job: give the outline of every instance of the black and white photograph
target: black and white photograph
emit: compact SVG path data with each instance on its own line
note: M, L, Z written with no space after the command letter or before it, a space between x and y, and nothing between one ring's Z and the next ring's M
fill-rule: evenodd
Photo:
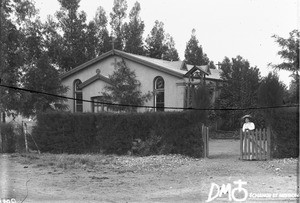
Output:
M0 0L0 203L61 203L108 203L255 202L300 202L299 123L300 0L88 0Z

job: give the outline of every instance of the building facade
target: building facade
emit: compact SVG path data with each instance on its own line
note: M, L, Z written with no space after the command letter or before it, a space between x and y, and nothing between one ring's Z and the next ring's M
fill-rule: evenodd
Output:
M204 82L208 84L216 84L220 83L220 69L209 70L207 66L194 66L186 64L184 61L166 61L128 53L114 49L71 70L61 75L62 84L68 87L67 97L75 98L78 100L68 100L68 107L71 112L100 112L109 110L109 105L102 104L102 93L106 85L112 85L109 77L115 69L115 65L117 61L124 60L128 68L136 73L136 78L140 83L140 92L145 93L152 92L152 98L143 105L147 107L137 108L141 112L151 110L178 110L190 106L190 101L189 88L196 85ZM215 88L212 93L215 98L219 91Z

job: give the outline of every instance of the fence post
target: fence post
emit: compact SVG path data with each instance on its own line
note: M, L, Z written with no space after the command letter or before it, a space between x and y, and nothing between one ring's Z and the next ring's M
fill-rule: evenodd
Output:
M268 126L267 131L267 159L270 160L271 160L271 136L270 129Z
M206 142L207 145L206 150L207 150L206 155L208 159L209 155L209 127L206 127L206 135L207 139L206 140L207 144Z
M203 149L204 157L205 158L207 158L207 153L206 155L207 149L206 132L204 131L206 130L204 124L202 124L202 137L204 145Z

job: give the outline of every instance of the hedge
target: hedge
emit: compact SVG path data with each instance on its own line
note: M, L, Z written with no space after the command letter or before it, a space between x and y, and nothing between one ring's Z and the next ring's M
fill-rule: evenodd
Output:
M201 132L201 115L190 112L172 112L138 113L115 114L111 113L100 113L96 114L92 113L65 113L52 112L37 115L37 124L33 131L33 135L42 152L61 153L96 153L100 152L112 154L123 154L132 153L138 155L165 154L181 154L196 157L201 157L203 146Z

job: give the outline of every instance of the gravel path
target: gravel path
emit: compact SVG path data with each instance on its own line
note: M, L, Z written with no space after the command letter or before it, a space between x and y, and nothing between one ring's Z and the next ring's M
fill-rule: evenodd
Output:
M210 159L194 159L178 155L138 157L126 156L82 155L52 155L48 154L38 155L4 155L0 156L1 180L1 193L0 198L15 198L19 202L25 199L25 202L205 202L209 197L210 188L214 185L212 198L217 191L216 185L231 184L231 191L238 186L233 182L240 180L246 182L242 187L247 190L248 194L247 202L281 202L286 199L296 203L295 198L274 197L288 194L292 195L297 193L299 165L297 159L287 159L267 161L239 161L239 141L231 140L211 140L210 145ZM229 202L228 193L216 198L211 202ZM234 198L243 198L245 194L241 191L234 194ZM257 195L271 195L276 194L272 197L257 197Z

